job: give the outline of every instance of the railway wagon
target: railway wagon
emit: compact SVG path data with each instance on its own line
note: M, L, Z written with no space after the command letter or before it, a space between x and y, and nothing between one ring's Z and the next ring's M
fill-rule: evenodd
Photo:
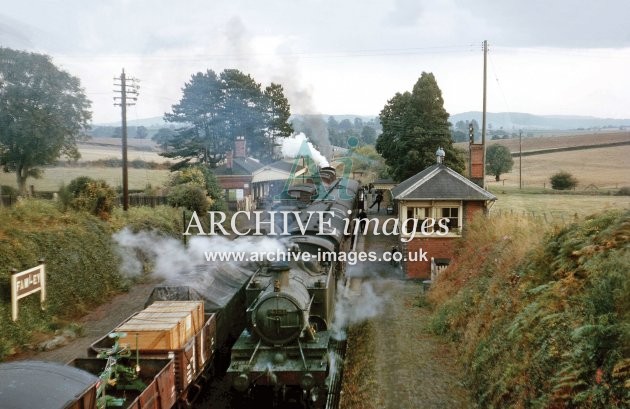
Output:
M194 270L180 274L177 278L154 288L145 305L148 306L157 301L166 301L170 300L187 301L191 300L203 301L204 311L215 315L216 329L214 341L216 351L211 370L213 372L225 370L229 364L231 346L239 336L245 327L246 323L245 313L246 305L245 287L255 270L250 266L224 263L220 265L213 265L211 271L207 265L200 265Z
M205 314L202 301L157 301L141 311L134 314L120 324L111 332L92 343L88 350L88 356L95 357L114 348L116 343L120 342L121 346L146 359L173 360L173 382L176 393L176 401L183 407L195 400L201 389L200 385L206 380L213 361L216 348L216 314ZM114 335L122 333L127 335L119 340Z
M84 406L78 408L87 409L97 407L110 407L114 406L123 409L170 409L176 406L177 400L177 393L175 385L175 367L173 359L158 359L140 358L137 362L133 359L127 358L120 360L117 364L134 370L139 369L136 374L141 386L137 388L126 385L122 381L120 384L108 386L105 391L106 396L101 397L101 401L94 406ZM107 370L108 359L93 358L77 358L71 361L68 365L99 377Z
M85 371L69 366L58 363L39 361L17 361L13 362L0 364L0 407L7 409L89 409L96 408L98 377Z

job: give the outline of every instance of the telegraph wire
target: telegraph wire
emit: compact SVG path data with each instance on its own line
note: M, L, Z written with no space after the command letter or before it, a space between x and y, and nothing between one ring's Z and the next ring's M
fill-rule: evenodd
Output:
M56 54L54 58L73 60L92 59L129 59L163 61L193 62L197 61L201 62L214 59L221 60L225 59L238 60L244 60L259 57L288 57L319 58L341 58L386 56L440 54L472 52L471 44L466 45L396 48L363 49L353 50L311 52L301 51L291 51L287 52L283 51L262 53L212 54L195 53L189 54L75 54Z

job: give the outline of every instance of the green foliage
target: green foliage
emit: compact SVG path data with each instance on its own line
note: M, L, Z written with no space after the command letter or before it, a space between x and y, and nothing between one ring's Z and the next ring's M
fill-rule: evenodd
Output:
M227 204L225 200L223 190L219 184L218 180L214 174L209 168L205 167L201 167L204 174L205 180L205 187L207 194L211 199L211 202L209 210L216 211L227 211Z
M143 230L150 231L156 231L177 238L181 238L181 234L183 230L183 225L182 214L180 210L169 206L163 206L149 207L140 206L136 207L131 207L126 211L119 207L115 208L109 221L109 224L114 231L119 231L126 227L135 233Z
M552 189L557 190L568 190L572 189L576 187L578 183L577 179L571 174L565 171L560 171L552 176L550 179Z
M193 75L190 82L184 84L182 100L172 107L172 112L165 115L165 121L183 124L184 128L160 141L168 149L162 156L185 159L174 165L174 169L178 169L190 163L200 163L207 166L214 167L223 159L226 152L230 150L236 137L245 136L251 154L265 161L272 161L272 145L276 137L287 136L291 131L291 125L287 122L290 114L288 102L284 96L282 86L273 83L262 92L260 85L249 75L234 69L226 69L218 75L211 70Z
M92 114L88 111L90 103L86 97L78 79L59 69L53 64L48 56L9 49L0 47L0 128L0 164L6 172L15 172L20 193L26 193L26 181L28 177L40 177L42 172L41 166L53 164L62 154L74 160L80 156L75 143L83 137Z
M189 184L204 188L206 183L204 172L200 167L189 167L173 173L172 174L168 185L172 187L184 184Z
M503 145L493 144L488 147L486 153L486 172L491 175L494 175L496 181L500 181L500 175L511 171L513 166L514 162L509 149Z
M183 207L189 210L205 213L208 210L223 211L228 208L223 197L223 192L214 174L206 166L196 165L183 169L172 174L169 183L168 203L172 206L177 207Z
M266 131L266 137L263 141L265 146L262 147L263 152L258 156L266 162L270 162L279 158L275 157L274 148L278 142L277 138L289 137L293 134L294 130L292 126L289 122L290 114L290 106L288 101L284 94L283 88L280 84L270 83L272 84L264 89L264 107L268 125Z
M94 180L86 176L82 176L72 180L68 185L60 187L59 198L61 207L63 211L69 207L73 209L86 211L103 219L107 220L117 202L117 194L105 181L99 180Z
M616 194L616 195L621 196L630 196L630 186L624 186L619 189L619 190Z
M16 196L18 195L18 191L14 188L12 186L2 185L0 187L0 195L7 196Z
M364 145L351 150L352 169L353 173L359 171L364 173L363 180L366 181L373 181L378 178L387 176L387 168L384 160L376 151L373 145Z
M517 407L542 408L578 407L597 408L626 408L629 401L630 354L630 248L627 244L630 236L630 211L604 213L560 229L551 230L542 242L518 240L517 235L527 230L515 223L509 235L499 229L496 220L475 224L474 229L489 230L491 234L480 234L471 229L471 237L465 238L456 265L448 269L431 290L429 298L437 306L432 326L434 331L461 341L460 347L469 368L468 377L479 406L490 408Z
M40 310L38 295L32 295L20 301L19 320L15 323L10 320L10 300L4 295L0 300L0 359L29 342L34 332L49 332L60 323L77 317L105 301L115 293L125 289L128 284L118 273L119 258L115 251L109 227L96 217L83 212L71 212L61 213L51 201L25 200L0 213L0 265L5 266L0 272L0 283L8 283L10 267L22 270L38 265L41 258L45 259L48 280L47 285L48 299L45 312ZM9 290L2 284L3 295Z
M195 211L199 214L203 214L208 210L209 206L205 190L201 187L192 183L184 183L172 187L169 191L167 198L169 205L176 207L183 207L191 211Z
M395 180L402 181L412 176L435 163L435 152L440 146L446 151L445 164L459 172L464 171L464 162L462 157L455 151L450 132L449 115L444 108L444 103L441 92L433 74L424 72L413 87L413 92L398 93L390 100L380 113L380 120L384 131L377 139L376 150L382 155L390 169L390 173Z

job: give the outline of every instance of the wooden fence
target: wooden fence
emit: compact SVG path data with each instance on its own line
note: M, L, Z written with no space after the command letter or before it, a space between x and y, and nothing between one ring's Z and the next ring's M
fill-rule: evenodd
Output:
M129 205L138 207L143 206L155 207L161 205L167 205L167 196L134 195L129 195ZM0 195L0 207L9 207L14 205L19 200L17 196L7 195ZM36 195L35 197L51 200L54 200L52 193L49 195ZM118 204L122 207L122 196L118 196Z

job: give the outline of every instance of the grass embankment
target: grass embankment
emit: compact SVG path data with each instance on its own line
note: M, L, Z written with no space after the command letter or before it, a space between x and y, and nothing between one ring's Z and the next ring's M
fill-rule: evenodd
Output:
M132 282L119 274L120 259L112 239L112 233L127 226L136 231L142 229L156 229L170 235L181 234L181 218L178 211L169 207L147 208L133 208L126 213L117 208L108 222L83 212L61 212L54 201L26 200L8 209L0 209L0 288L2 295L0 302L0 360L48 334L66 326L74 319L109 299L115 294L127 289ZM47 299L45 312L40 310L39 294L31 295L19 301L19 318L17 322L11 321L11 308L9 288L10 269L15 267L19 271L36 266L41 258L45 259L47 275Z
M348 342L347 347L349 352L344 363L343 390L344 394L342 400L344 408L357 408L372 409L377 407L376 402L373 402L374 390L378 385L374 385L374 357L372 341L369 335L373 330L373 322L369 320L350 327L348 333Z
M630 238L630 211L611 211L562 228L558 227L542 232L543 226L529 219L509 217L480 218L472 225L468 235L463 241L455 262L440 278L429 293L428 299L436 308L431 325L434 331L458 341L467 369L470 386L480 407L489 408L556 408L573 407L596 408L621 408L630 405Z

